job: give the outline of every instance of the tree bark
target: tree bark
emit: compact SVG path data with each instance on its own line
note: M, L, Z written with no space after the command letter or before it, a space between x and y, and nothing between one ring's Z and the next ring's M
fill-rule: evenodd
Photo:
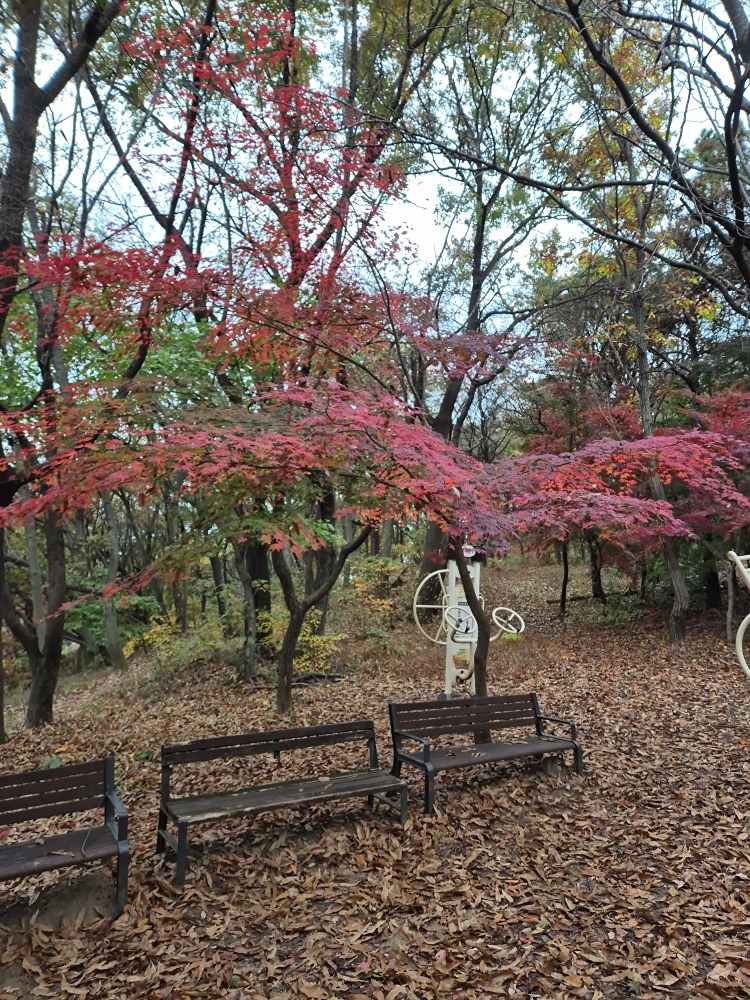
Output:
M4 528L0 525L0 743L6 743L7 737L5 722L5 685L4 662L3 625L3 596L5 589L5 549Z
M488 692L487 683L487 665L491 628L490 619L484 610L478 595L475 590L461 546L455 543L451 554L455 561L469 608L477 623L478 632L474 658L474 675L476 695L480 697L486 697Z
M328 595L339 576L349 556L364 544L372 530L370 526L365 526L355 538L341 547L337 554L328 576L322 580L318 588L310 593L306 593L301 601L297 596L293 576L283 550L277 550L272 553L273 566L280 583L285 602L290 618L279 655L278 666L277 697L277 710L282 714L289 713L292 703L293 658L299 636L306 616L311 608L317 606L321 599Z
M56 512L49 510L45 516L45 529L48 575L47 610L47 625L44 643L41 649L33 632L29 636L30 642L25 643L31 672L31 684L26 711L26 726L33 728L53 722L53 703L59 672L63 641L65 614L61 610L66 594L66 564L64 534L62 525Z
M222 631L225 636L229 635L231 631L227 619L227 609L225 593L225 582L223 572L222 559L216 554L209 556L209 560L214 587L214 594L217 608L217 612L221 622Z
M590 564L590 572L592 592L592 598L602 604L607 605L607 599L602 582L601 553L599 544L595 538L588 536L586 540L589 554Z
M127 661L124 654L118 626L116 605L113 597L107 597L103 603L103 608L105 628L105 639L109 661L116 670L123 671L127 669ZM107 531L108 549L107 582L114 583L118 576L120 555L118 527L110 492L105 490L102 494L102 503Z
M235 564L243 590L243 649L241 679L246 682L252 681L256 675L257 627L257 608L254 582L248 567L249 560L247 550L252 542L235 543Z
M559 613L561 618L565 618L567 606L567 591L569 579L569 550L567 538L560 545L560 551L563 570L559 604Z

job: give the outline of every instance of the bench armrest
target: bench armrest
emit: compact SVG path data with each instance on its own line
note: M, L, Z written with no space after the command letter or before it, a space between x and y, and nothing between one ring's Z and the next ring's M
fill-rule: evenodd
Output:
M572 720L554 717L543 716L539 716L539 721L543 723L548 722L554 723L568 727L571 735L570 738L575 742L577 738L575 724ZM544 727L542 727L542 735L549 735L544 732Z
M423 752L423 759L425 763L429 762L430 756L430 741L424 737L398 730L393 731L394 748L398 755L402 754L401 741L404 739L414 741L421 744Z
M105 815L105 822L108 827L117 841L122 841L127 839L128 831L128 813L118 795L114 790L109 790L106 795L104 801Z

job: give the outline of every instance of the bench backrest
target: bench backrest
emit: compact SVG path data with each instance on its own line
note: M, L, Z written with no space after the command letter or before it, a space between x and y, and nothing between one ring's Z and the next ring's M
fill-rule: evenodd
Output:
M536 695L531 693L522 695L496 696L403 703L390 703L389 708L392 731L408 733L429 738L445 735L511 728L533 727L540 732L539 709Z
M54 768L0 775L0 826L35 819L84 811L102 806L105 795L114 788L114 757L110 755L102 759Z
M309 748L346 742L367 741L370 748L372 766L376 767L374 726L372 720L358 720L311 727L248 733L215 738L197 739L188 742L163 745L161 749L163 767L170 767L176 764L235 758L272 752L277 757L284 751Z

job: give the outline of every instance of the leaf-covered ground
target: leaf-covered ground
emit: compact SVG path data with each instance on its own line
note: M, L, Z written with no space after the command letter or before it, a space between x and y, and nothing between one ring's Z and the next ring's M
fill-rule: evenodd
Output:
M0 997L126 998L367 998L599 997L750 998L750 694L719 616L694 618L686 646L668 647L661 620L602 626L558 623L538 582L511 595L529 619L524 641L495 643L491 652L491 690L496 693L537 691L544 712L576 719L585 753L584 777L528 762L438 775L436 817L423 817L418 775L406 772L412 793L407 826L382 809L373 814L359 801L195 828L191 833L190 869L184 890L172 885L173 864L153 854L161 742L275 725L272 691L244 692L226 667L199 667L180 680L153 681L144 665L121 678L91 678L60 699L55 726L34 733L16 732L1 752L3 771L38 765L55 754L70 761L113 751L131 821L130 905L112 922L110 878L81 869L0 886ZM343 680L296 689L295 726L368 715L376 721L382 764L390 765L386 701L435 696L442 686L442 653L405 624L372 655L362 655Z

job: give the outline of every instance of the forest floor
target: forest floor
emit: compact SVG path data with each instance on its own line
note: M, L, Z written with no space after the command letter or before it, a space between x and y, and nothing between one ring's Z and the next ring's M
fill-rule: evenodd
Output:
M491 647L490 691L496 693L537 691L544 713L575 719L584 749L584 776L527 762L438 775L435 817L422 815L420 777L405 770L412 795L405 829L381 806L374 814L356 800L192 829L187 884L175 887L171 859L154 855L161 742L272 727L277 722L271 689L248 691L225 665L199 665L176 677L144 661L123 675L81 675L64 683L54 725L32 733L20 729L20 711L10 711L11 738L1 751L3 771L40 766L54 756L68 763L113 752L131 827L130 901L121 917L113 919L110 871L78 869L0 886L0 998L74 997L148 1000L202 998L491 998L489 997L742 999L750 994L750 689L736 662L721 614L694 614L684 646L668 646L663 615L596 623L597 609L587 601L576 602L565 625L555 615L556 568L542 568L506 579L503 600L528 618L525 637ZM350 642L339 680L295 688L294 726L367 716L375 719L382 765L391 763L386 702L436 696L442 688L442 653L407 622Z

